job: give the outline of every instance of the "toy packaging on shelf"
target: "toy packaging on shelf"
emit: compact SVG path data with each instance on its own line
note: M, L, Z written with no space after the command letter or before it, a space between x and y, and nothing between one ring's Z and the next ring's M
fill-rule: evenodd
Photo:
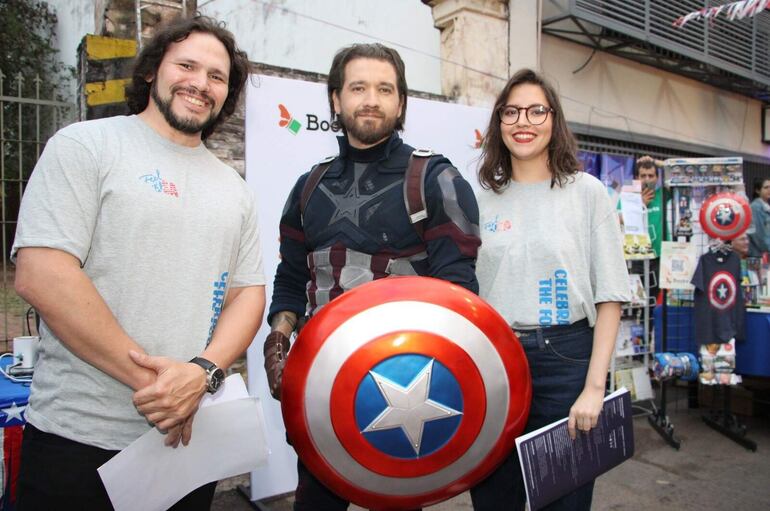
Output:
M719 158L691 158L671 159L664 161L667 168L665 180L667 186L683 185L687 186L730 184L743 183L742 157L731 157Z
M660 381L678 378L684 381L696 381L700 368L697 359L693 354L685 352L677 353L666 352L664 353L656 353L654 357L653 370L653 374L656 379Z
M624 235L624 257L628 260L650 259L655 257L649 233L646 210L641 195L641 185L638 180L634 180L631 185L624 185L620 196L620 205L623 231Z
M759 305L759 299L760 277L762 273L762 262L761 258L755 258L747 257L741 261L741 285L743 289L745 305L748 307L755 307Z
M705 202L714 195L727 193L738 194L745 198L745 188L743 180L743 163L741 157L728 157L724 158L697 158L669 159L664 162L664 183L670 191L670 200L667 204L667 231L674 241L684 239L695 245L695 254L703 254L708 248L709 237L702 226L701 209ZM714 210L714 215L706 215L709 222L724 208L719 207ZM741 211L734 209L735 218L741 221ZM717 224L723 223L725 219L720 216L717 220Z
M759 266L758 285L756 290L757 296L757 305L762 306L770 306L770 282L769 284L770 260L766 252L760 260Z
M741 376L734 374L735 366L735 340L733 339L726 343L714 343L701 345L700 351L701 363L700 383L704 384L711 385L719 384L734 385L741 382Z
M619 326L618 333L616 339L616 356L631 356L644 353L648 348L644 344L644 327L633 320L622 320Z
M642 307L646 305L648 299L642 279L642 275L631 273L629 276L629 284L631 292L631 299L630 304L637 307Z
M654 397L647 368L642 365L638 365L630 368L620 369L615 372L615 387L618 388L626 387L630 392L632 401L637 401L651 399Z

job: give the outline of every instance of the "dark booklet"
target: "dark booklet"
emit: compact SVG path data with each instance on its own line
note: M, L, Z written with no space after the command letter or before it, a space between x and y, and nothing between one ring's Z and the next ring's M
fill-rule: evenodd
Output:
M574 490L631 457L634 451L631 396L627 389L622 388L606 397L597 426L587 433L578 432L575 441L569 438L566 418L517 438L516 444L521 465L530 511L535 511Z

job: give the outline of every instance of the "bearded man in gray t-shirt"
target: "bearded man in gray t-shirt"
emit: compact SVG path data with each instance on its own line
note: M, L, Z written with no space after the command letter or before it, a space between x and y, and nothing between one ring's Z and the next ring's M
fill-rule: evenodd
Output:
M249 72L247 56L237 49L232 35L208 17L177 21L158 32L138 56L127 98L131 115L74 124L58 132L48 143L32 175L21 206L12 255L16 262L16 291L41 313L41 350L32 385L22 448L17 507L21 509L55 509L61 506L86 509L112 509L97 473L97 468L152 427L166 434L167 446L189 443L197 408L205 392L216 392L226 368L245 351L258 329L264 309L264 281L254 196L239 175L212 155L202 143L235 108ZM215 482L192 492L175 506L185 509L209 509Z

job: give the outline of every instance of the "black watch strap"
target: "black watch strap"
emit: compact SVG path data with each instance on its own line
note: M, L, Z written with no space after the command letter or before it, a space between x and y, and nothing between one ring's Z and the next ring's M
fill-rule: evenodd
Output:
M216 364L202 357L195 357L188 362L198 365L204 369L207 373L212 372L217 368Z
M224 378L224 372L214 363L202 357L195 357L188 362L198 365L206 371L206 378L207 392L214 393L219 389Z

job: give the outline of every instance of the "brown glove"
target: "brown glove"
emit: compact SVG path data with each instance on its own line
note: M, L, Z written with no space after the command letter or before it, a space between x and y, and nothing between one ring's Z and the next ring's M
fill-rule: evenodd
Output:
M290 345L290 341L288 337L281 332L276 330L271 332L267 337L263 346L264 360L264 366L266 371L269 387L272 397L280 401L281 395L281 388L282 374L286 357L288 353Z

